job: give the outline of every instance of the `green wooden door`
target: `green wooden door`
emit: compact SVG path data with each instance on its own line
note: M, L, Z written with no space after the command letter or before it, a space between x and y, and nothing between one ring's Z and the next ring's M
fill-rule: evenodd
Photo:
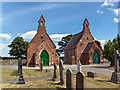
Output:
M99 55L97 51L95 50L93 53L93 64L99 64L100 62Z
M44 61L43 62L43 66L49 66L49 56L46 50L43 50L40 56L40 60Z

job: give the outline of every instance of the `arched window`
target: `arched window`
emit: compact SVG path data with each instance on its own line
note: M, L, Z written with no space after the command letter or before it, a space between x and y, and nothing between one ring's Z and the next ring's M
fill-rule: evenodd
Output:
M88 25L86 23L85 27L88 28Z
M41 20L41 26L43 26L43 22Z

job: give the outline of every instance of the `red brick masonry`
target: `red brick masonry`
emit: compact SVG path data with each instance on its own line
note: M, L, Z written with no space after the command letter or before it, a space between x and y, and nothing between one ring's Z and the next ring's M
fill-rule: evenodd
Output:
M58 63L59 58L60 57L56 56L56 47L52 41L49 36L46 32L45 25L45 21L42 15L41 16L39 21L39 25L38 28L37 33L31 41L29 45L28 44L27 53L27 66L39 66L40 62L40 55L43 50L46 50L48 52L49 56L49 65L53 64L54 62Z
M87 19L86 18L83 24L83 31L77 34L73 35L73 36L65 48L64 53L65 53L64 62L66 64L77 64L79 60L80 60L82 64L93 64L93 60L92 55L94 54L92 54L95 50L97 51L99 55L100 63L102 62L102 51L101 49L97 44L92 36L89 28L89 24Z

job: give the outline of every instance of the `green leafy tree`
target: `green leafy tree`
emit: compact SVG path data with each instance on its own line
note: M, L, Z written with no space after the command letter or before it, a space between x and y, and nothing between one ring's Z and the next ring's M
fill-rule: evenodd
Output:
M16 37L11 43L11 44L7 46L12 49L9 51L10 56L17 56L15 57L22 56L26 56L27 54L27 47L29 43L30 42L24 41L22 37Z
M59 47L60 48L56 50L57 54L60 56L62 54L64 54L64 49L67 44L71 38L72 37L72 33L71 35L67 35L65 38L64 36L60 42L58 42Z
M114 59L113 55L114 49L113 43L109 40L104 46L103 55L104 58L108 59L111 63L111 65L114 65Z
M111 62L111 66L114 65L114 59L113 54L115 50L119 50L120 53L120 38L118 34L117 38L114 38L113 41L110 41L110 40L104 45L103 56L103 57L107 59Z

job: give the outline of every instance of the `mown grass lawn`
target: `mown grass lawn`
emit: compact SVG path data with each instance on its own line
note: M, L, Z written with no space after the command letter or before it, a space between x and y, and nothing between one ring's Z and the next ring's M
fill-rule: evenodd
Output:
M63 85L59 85L59 77L55 80L57 81L52 81L51 78L45 79L35 80L31 81L27 81L26 80L25 85L18 85L15 83L10 83L2 84L2 88L57 88L55 89L60 88L66 88L66 76L64 76L64 78L65 84ZM86 77L88 75L86 74L88 73L84 72L85 77L84 81L84 88L118 88L118 84L115 84L109 81L111 77L111 76L100 74L95 74L98 76L95 78L90 78ZM39 77L50 76L48 75L52 76L53 74L53 70L49 70L48 72L45 72L45 70L41 72L35 69L35 70L24 69L23 72L24 79L25 78L32 78ZM2 71L3 78L2 76L3 80L3 81L14 80L18 79L18 77L13 75L15 74L14 73L16 69L7 68L3 68L3 73ZM72 78L73 82L73 88L77 87L76 86L76 74L74 73ZM58 75L59 74L59 70L57 70ZM64 72L66 71L65 69ZM12 75L14 76L11 76Z
M38 69L23 69L22 74L23 72L23 77L27 79L28 78L34 78L39 77L52 76L53 74L53 70L48 70L48 72L46 72L46 70L41 71ZM17 73L17 69L11 68L2 68L2 81L6 81L17 80L18 78ZM58 74L58 71L57 72Z

